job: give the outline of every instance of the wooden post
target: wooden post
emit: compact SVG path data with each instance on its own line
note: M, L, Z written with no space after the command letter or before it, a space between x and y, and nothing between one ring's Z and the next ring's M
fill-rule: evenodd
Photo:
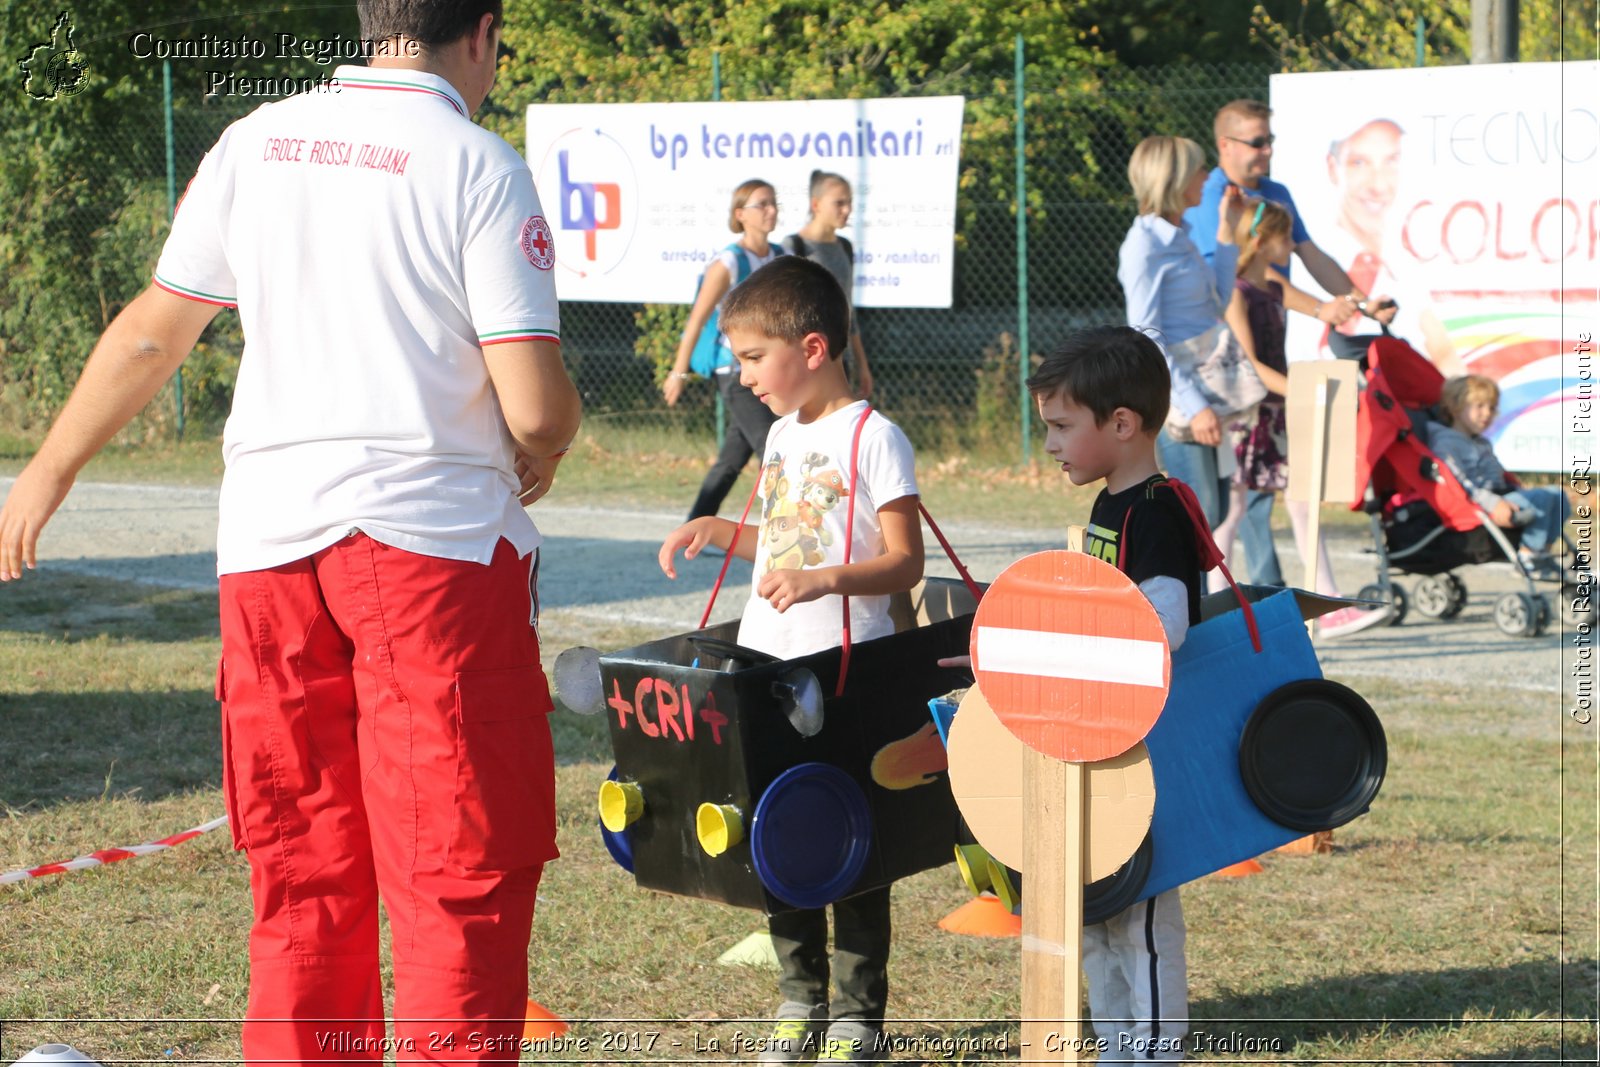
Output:
M1328 396L1328 378L1319 375L1316 385L1313 408L1312 469L1307 521L1304 588L1316 592L1317 563L1320 553L1320 513L1325 490L1327 458ZM1309 632L1315 627L1312 620L1307 620L1306 625Z
M1084 765L1055 759L1028 749L1024 780L1024 806L1032 825L1024 843L1022 961L1022 1062L1079 1064L1084 1042L1082 1011L1083 981L1081 960L1084 872L1087 851Z

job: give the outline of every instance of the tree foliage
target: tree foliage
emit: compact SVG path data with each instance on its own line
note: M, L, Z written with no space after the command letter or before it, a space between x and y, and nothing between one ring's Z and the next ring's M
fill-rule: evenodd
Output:
M1424 60L1427 65L1461 64L1471 61L1471 0L1296 0L1275 17L1263 4L1256 5L1251 18L1259 36L1275 51L1284 70L1366 69L1406 67L1416 65L1415 31L1420 21L1424 29ZM1519 0L1519 60L1525 62L1596 59L1596 5L1594 0Z
M357 34L354 9L263 4L242 15L230 0L160 0L131 7L111 0L73 0L69 12L73 46L86 64L84 88L76 94L38 100L24 91L22 60L37 55L65 6L56 0L18 0L0 7L0 149L0 201L6 213L0 244L0 420L22 429L48 419L65 399L98 335L127 301L148 283L169 220L161 60L137 56L129 40L141 29L163 39L212 37L272 41L282 31L308 39ZM263 102L260 98L206 98L206 70L223 68L242 74L313 76L327 69L307 60L281 61L271 55L261 60L172 60L176 188L181 191L205 151L228 122ZM239 348L236 317L225 313L212 328L206 344L186 368L192 409L211 421L222 416ZM165 432L173 406L169 397L131 429L134 436Z
M1062 306L1106 271L1096 257L1072 254L1088 235L1120 234L1131 210L1123 168L1134 143L1153 132L1205 138L1211 112L1232 96L1263 94L1268 64L1290 70L1411 65L1417 19L1425 20L1429 63L1465 62L1470 49L1469 0L1212 0L1184 5L1164 0L853 0L508 0L499 81L479 120L521 148L527 107L541 103L710 100L717 77L725 100L807 99L958 94L966 97L958 207L957 300L962 307L1001 309L1014 300L1015 41L1025 50L1027 196L1034 302ZM19 61L36 53L61 11L59 0L14 0L0 7L0 59L11 72L0 92L0 200L8 214L0 244L0 424L35 425L55 412L99 332L148 279L166 229L168 210L160 60L134 57L128 38L141 28L165 39L272 39L282 31L314 40L358 35L353 3L164 0L130 6L108 0L72 0L73 43L88 67L82 93L39 101L24 92ZM206 97L204 71L221 66L239 75L317 76L332 68L276 55L257 60L173 60L175 165L179 189L225 124L263 101L248 97ZM1594 57L1596 0L1522 0L1522 54L1528 60ZM186 370L190 400L202 411L222 412L239 348L237 319L223 314ZM648 308L639 328L669 345L675 313ZM1208 64L1251 60L1260 66L1222 71ZM160 418L150 415L142 432L164 432Z

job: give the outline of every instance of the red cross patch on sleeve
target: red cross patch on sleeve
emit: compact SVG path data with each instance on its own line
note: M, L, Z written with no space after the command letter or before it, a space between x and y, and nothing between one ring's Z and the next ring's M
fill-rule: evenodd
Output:
M528 218L521 229L520 242L521 250L532 265L539 269L548 271L554 266L555 254L553 233L543 215L535 215Z

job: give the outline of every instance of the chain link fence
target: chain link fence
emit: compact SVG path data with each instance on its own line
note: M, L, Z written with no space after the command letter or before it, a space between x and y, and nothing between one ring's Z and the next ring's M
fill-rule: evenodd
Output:
M875 400L922 448L1015 460L1020 450L1024 361L1018 342L1018 291L1024 270L1029 301L1029 347L1040 352L1074 326L1122 320L1122 295L1116 279L1117 250L1135 212L1124 169L1134 144L1154 132L1187 136L1210 148L1212 115L1228 99L1266 96L1270 66L1259 64L1097 69L1062 84L1023 86L1027 220L1027 264L1019 264L1013 151L1016 87L993 79L965 87L941 82L938 93L967 91L967 134L957 206L953 305L947 309L861 309L860 326L876 384ZM101 130L103 145L90 170L70 174L49 220L58 263L85 265L12 280L0 304L27 300L49 314L14 317L6 325L4 423L36 427L58 409L82 359L56 370L24 357L40 346L86 354L112 314L147 282L166 231L168 180L163 131L170 116L159 97L151 102L148 124ZM565 301L562 306L564 352L585 400L587 423L595 428L655 431L674 446L708 452L714 446L713 389L702 383L671 411L661 402L657 385L687 308ZM177 433L181 417L191 434L220 431L242 343L236 316L222 315L183 369L181 408L170 395L143 414L132 434L149 439ZM178 194L225 125L262 102L259 98L189 98L170 111L173 135L172 169ZM487 122L510 134L519 117L503 114Z

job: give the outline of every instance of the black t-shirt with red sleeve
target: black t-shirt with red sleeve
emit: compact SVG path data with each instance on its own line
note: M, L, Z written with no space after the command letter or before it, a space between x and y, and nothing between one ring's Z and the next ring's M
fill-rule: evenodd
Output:
M1115 494L1103 489L1094 502L1084 540L1085 552L1117 567L1137 584L1161 575L1184 582L1188 595L1190 625L1200 622L1201 572L1194 528L1188 513L1162 473Z

